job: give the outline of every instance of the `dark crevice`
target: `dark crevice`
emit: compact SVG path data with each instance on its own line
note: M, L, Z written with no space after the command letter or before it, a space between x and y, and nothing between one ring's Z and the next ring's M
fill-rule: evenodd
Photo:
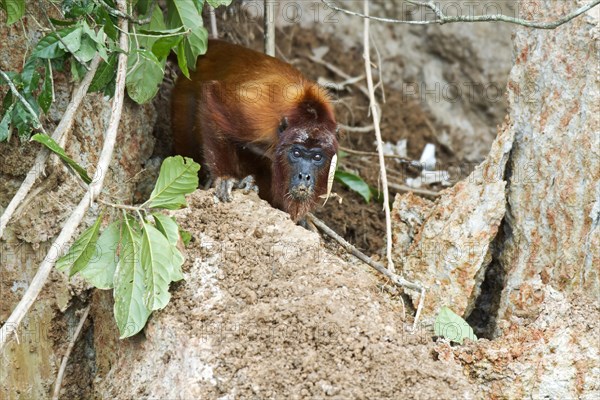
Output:
M508 195L510 191L512 172L511 160L515 147L515 142L508 156L504 173L504 179L507 183L506 188L506 210L505 215L500 224L497 235L491 243L489 251L492 257L492 260L487 268L484 279L481 285L481 290L479 295L475 302L475 306L472 312L465 319L473 329L476 335L481 338L494 339L497 326L498 314L502 293L506 283L506 270L502 263L502 255L505 249L506 244L512 236L511 219L511 210Z

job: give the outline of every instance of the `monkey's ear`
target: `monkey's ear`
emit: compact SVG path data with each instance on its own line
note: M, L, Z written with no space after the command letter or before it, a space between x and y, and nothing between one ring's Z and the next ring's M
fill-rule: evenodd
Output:
M281 135L288 127L288 122L287 117L283 117L280 122L280 123L278 127L278 135Z

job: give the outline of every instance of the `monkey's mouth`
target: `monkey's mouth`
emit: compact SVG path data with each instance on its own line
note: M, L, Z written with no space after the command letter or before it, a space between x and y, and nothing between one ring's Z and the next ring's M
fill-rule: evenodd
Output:
M312 187L303 184L296 186L292 187L290 191L289 192L291 198L296 201L306 201L312 197L313 193L313 189Z

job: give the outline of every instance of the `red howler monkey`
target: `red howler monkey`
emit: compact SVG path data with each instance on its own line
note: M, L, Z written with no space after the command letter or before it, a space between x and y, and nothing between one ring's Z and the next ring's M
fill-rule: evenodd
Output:
M209 40L207 53L198 59L196 71L191 74L191 80L181 77L176 83L172 97L172 123L175 154L191 157L205 166L216 187L216 193L221 201L231 201L231 191L234 186L248 190L255 188L254 181L258 184L259 194L273 205L289 213L294 221L298 221L317 204L321 196L330 193L337 153L336 123L331 104L325 92L290 65L277 59L240 46L216 40Z

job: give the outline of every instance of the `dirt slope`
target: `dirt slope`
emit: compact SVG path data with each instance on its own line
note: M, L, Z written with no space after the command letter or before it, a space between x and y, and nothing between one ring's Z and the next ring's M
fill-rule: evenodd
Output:
M176 213L177 219L195 237L187 249L186 280L173 290L173 299L164 311L154 313L142 336L119 342L117 346L96 346L98 365L111 365L110 370L96 377L95 395L104 398L198 398L207 399L262 398L284 399L333 397L340 399L361 398L450 399L475 398L476 389L457 365L438 361L432 338L426 333L410 334L399 302L377 288L377 278L366 269L348 264L321 246L319 236L293 224L286 214L273 209L255 196L237 193L232 204L215 203L212 192L198 191L190 199L191 209ZM97 325L97 340L105 340ZM95 326L102 318L96 311Z

